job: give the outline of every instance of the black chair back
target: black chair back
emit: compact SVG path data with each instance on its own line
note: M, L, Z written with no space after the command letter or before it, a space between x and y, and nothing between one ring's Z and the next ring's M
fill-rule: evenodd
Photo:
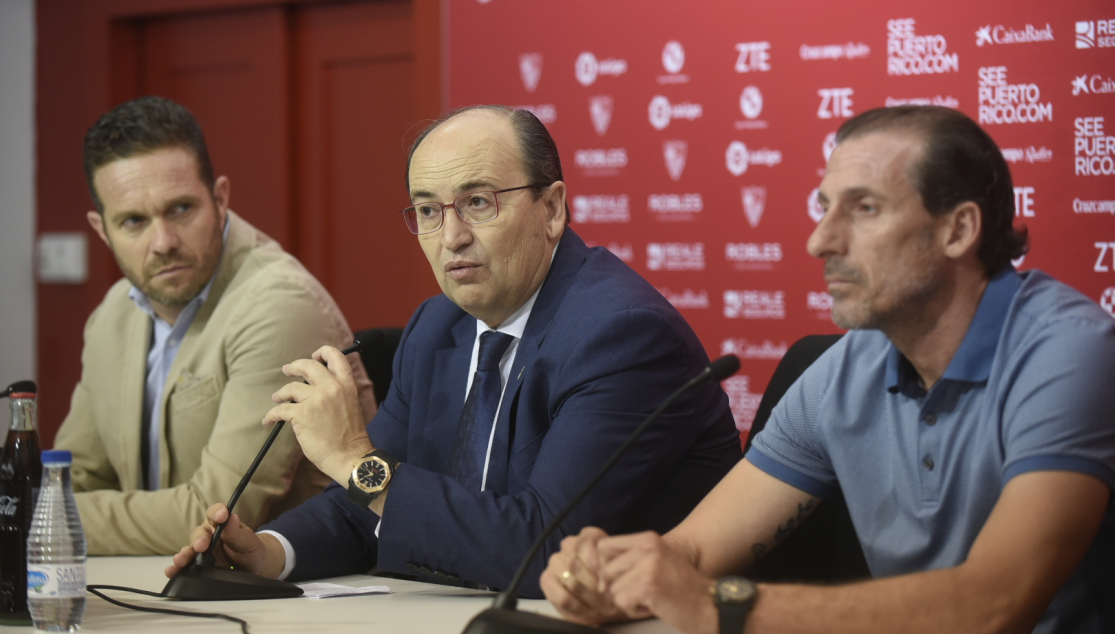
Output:
M748 576L758 580L776 582L838 582L869 578L870 574L845 502L842 498L825 500L802 525L797 528L762 559L748 572ZM819 356L840 339L842 335L807 335L791 346L777 367L759 405L744 450L750 449L752 440L765 426L773 408L793 383Z
M402 328L375 328L360 331L355 333L355 337L361 342L360 356L366 371L374 386L374 391L377 404L382 404L386 398L393 375L392 369L394 356L400 340L402 332Z

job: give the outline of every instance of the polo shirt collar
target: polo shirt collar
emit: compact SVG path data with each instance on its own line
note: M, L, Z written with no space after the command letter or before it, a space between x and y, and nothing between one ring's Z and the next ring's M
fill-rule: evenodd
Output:
M942 380L980 382L988 379L1001 332L1014 297L1021 284L1021 278L1012 266L1008 265L992 276L985 290L976 313L960 346L942 376ZM892 343L889 349L885 372L887 390L891 392L915 393L924 391L919 386L916 372L910 363Z

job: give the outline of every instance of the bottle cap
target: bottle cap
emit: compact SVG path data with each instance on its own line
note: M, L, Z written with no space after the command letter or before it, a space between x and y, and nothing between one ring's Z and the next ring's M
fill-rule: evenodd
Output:
M42 463L59 463L72 464L72 453L68 450L45 450L42 452L41 459Z
M33 392L14 392L9 395L11 399L29 399L33 400L36 398L36 394Z

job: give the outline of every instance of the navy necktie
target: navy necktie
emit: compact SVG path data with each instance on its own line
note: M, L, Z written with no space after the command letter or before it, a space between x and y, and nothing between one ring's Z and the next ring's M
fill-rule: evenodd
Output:
M514 337L504 333L490 331L481 334L477 366L457 430L457 435L449 464L448 475L456 479L468 489L480 491L490 437L497 413L502 390L502 378L498 364Z

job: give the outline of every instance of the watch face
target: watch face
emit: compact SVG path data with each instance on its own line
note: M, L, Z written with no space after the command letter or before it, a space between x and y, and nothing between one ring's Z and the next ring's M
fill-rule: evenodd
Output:
M389 467L383 460L377 457L371 457L362 462L356 469L354 480L360 488L367 492L376 492L382 490L385 486L389 476Z
M718 597L721 601L735 603L745 602L751 600L755 593L755 586L751 583L745 580L727 579L729 580L722 580L717 586L717 591Z

